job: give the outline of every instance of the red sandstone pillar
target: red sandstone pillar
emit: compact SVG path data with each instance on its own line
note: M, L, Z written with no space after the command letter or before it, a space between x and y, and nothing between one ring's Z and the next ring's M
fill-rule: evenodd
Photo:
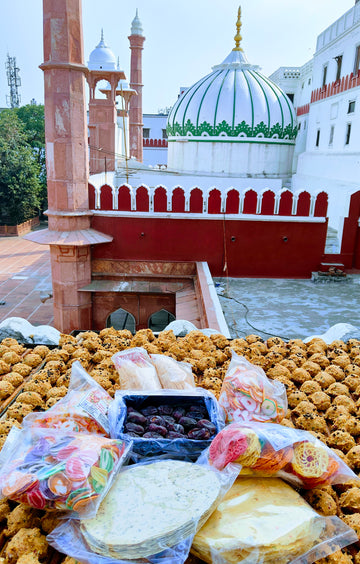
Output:
M91 245L111 241L111 237L105 236L90 228L90 215L88 201L88 151L85 94L85 76L87 69L83 62L83 44L81 10L81 0L43 0L44 62L41 67L44 73L45 111L45 134L48 198L49 229L38 231L26 237L41 244L49 244L51 251L51 264L53 288L55 325L61 332L69 332L74 329L91 328L91 294L77 291L83 286L91 283Z
M133 156L142 163L143 157L143 121L142 98L142 51L145 38L142 34L143 32L140 21L137 13L132 23L131 34L128 38L130 42L131 58L130 87L136 90L138 96L133 96L130 102L129 123L130 149L130 156Z
M123 71L98 71L90 70L87 77L90 92L89 107L89 126L90 148L90 174L96 174L102 172L115 170L115 138L117 126L117 112L116 103L117 85L120 79L125 79L125 75ZM106 89L100 90L106 95L106 99L96 98L95 93L96 85L99 80L107 80L111 86L110 90Z

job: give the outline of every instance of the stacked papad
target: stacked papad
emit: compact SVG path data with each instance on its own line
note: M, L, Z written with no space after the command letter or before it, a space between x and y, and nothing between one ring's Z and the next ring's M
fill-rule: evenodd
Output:
M203 466L175 460L166 460L148 464L131 466L123 470L114 481L112 488L101 504L95 518L81 521L81 530L88 545L96 553L118 559L136 559L156 554L169 546L173 546L190 535L195 533L196 527L201 525L209 515L219 498L221 486L216 473Z
M324 525L323 521L295 490L278 478L238 478L212 515L196 535L192 545L191 552L208 563L221 562L232 564L244 561L254 564L266 563L267 564L284 564L311 548L321 535Z

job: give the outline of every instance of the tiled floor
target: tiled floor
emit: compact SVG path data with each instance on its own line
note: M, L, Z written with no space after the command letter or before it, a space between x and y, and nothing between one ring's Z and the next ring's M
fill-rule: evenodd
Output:
M49 299L43 304L40 299L40 295L51 291L50 252L48 246L39 245L19 237L0 237L0 302L4 301L6 305L0 305L0 322L9 317L21 317L26 319L34 325L51 325L53 321L53 300Z
M310 335L323 333L336 323L349 323L360 329L360 273L351 276L351 280L345 283L315 284L310 280L238 279L216 279L222 294L226 289L232 299L219 298L232 336L241 336L256 332L264 335L274 334L288 338L304 338ZM51 291L50 256L49 247L36 244L19 237L4 238L0 236L0 302L5 300L5 305L0 305L0 322L9 317L24 317L35 325L53 324L53 299L41 304L40 295ZM187 319L199 326L199 312L195 294L192 288L188 287L178 294L176 309L177 319Z

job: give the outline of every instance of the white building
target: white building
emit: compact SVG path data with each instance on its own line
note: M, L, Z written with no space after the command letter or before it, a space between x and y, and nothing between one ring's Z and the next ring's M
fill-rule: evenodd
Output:
M167 158L168 146L166 128L168 113L168 108L156 114L143 114L143 163L147 165L164 167L167 163Z
M318 36L314 58L302 67L288 69L283 66L269 77L286 91L294 94L294 104L297 112L298 130L293 167L295 173L292 180L292 190L305 189L313 192L322 189L336 196L329 199L329 212L331 226L336 229L341 240L343 221L347 215L350 195L359 190L360 165L360 4L356 1L355 5Z

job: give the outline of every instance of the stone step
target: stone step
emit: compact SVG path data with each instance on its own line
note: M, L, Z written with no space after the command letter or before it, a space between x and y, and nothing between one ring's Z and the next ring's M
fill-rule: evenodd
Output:
M329 269L330 268L335 268L340 270L344 270L344 264L335 262L321 262L320 265L319 271L323 272L327 272Z

